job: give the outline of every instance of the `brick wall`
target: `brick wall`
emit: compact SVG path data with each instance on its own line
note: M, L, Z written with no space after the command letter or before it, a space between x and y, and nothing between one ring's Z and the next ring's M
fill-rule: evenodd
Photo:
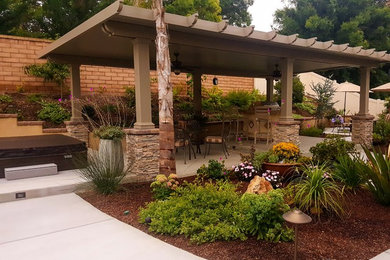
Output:
M0 93L9 92L15 92L18 88L22 87L25 92L36 93L44 93L48 94L59 93L59 88L53 83L45 83L42 79L28 76L24 74L23 69L24 66L36 63L44 63L46 60L40 60L36 58L39 50L48 45L52 41L48 40L11 36L0 35ZM83 95L89 92L92 87L95 90L105 87L107 92L120 93L124 92L124 86L134 86L134 71L131 69L126 69L109 67L91 66L81 66L81 86ZM219 83L218 87L225 92L238 88L248 90L252 90L254 86L254 78L233 77L217 76ZM172 82L174 86L182 86L185 90L186 75L183 73L177 76L172 74ZM206 79L203 83L206 88L212 87L212 80L215 75L207 75ZM157 83L152 83L152 90L157 91ZM156 78L156 71L151 71L151 78Z

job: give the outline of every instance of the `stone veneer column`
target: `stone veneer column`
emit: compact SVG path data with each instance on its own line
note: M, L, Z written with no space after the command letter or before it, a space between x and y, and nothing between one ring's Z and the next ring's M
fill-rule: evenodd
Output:
M70 121L65 122L66 128L69 136L70 136L86 143L87 147L89 142L89 130L87 124L84 120L82 116L81 105L80 100L81 96L80 77L80 64L71 64L71 93L72 115Z
M370 76L370 67L360 67L360 96L359 113L352 117L352 141L357 144L372 146L373 122L374 116L369 114L369 98Z
M300 127L300 123L296 121L292 118L292 114L293 80L293 60L289 58L282 58L281 61L281 72L282 76L281 81L281 112L279 121L272 125L272 129L273 143L276 144L280 142L291 142L299 146L300 144L299 131Z
M137 129L134 128L125 130L126 136L126 145L127 149L126 154L126 163L132 163L130 174L125 178L131 181L135 181L139 182L152 180L159 172L159 129L156 128L152 129Z
M272 135L273 140L273 144L276 144L282 142L290 142L295 144L299 146L300 144L299 132L300 128L300 122L293 121L283 122L285 121L280 121L273 124Z
M68 134L70 136L86 143L86 144L88 148L89 140L89 130L87 124L87 122L83 121L66 121L65 123Z
M352 141L357 144L366 145L370 146L372 144L373 126L373 122L374 116L368 115L363 116L357 115L356 116L352 116Z

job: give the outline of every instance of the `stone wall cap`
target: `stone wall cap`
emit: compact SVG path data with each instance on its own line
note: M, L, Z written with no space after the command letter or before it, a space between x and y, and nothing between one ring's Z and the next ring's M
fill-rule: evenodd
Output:
M87 121L65 121L65 123L64 121L65 125L82 125L87 123Z
M0 114L0 118L16 118L19 116L16 114Z
M124 132L129 135L158 135L159 133L159 128L145 129L141 129L131 128L129 129L124 129Z
M375 117L372 115L355 115L351 117L353 121L354 120L374 120Z
M67 133L67 129L65 128L47 128L42 130L44 134L45 133Z
M288 125L286 126L291 125L298 125L301 123L298 121L276 121L275 123L278 125Z
M19 126L42 126L44 122L42 121L18 121L17 124Z

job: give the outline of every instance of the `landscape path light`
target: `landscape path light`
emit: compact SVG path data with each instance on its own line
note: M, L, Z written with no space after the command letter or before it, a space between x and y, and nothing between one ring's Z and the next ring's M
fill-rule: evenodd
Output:
M312 218L301 211L302 210L297 209L293 209L293 210L287 212L283 214L283 219L287 222L293 224L294 224L295 233L294 252L294 260L298 259L297 258L297 254L298 236L298 225L302 224L306 224L311 222L312 220Z

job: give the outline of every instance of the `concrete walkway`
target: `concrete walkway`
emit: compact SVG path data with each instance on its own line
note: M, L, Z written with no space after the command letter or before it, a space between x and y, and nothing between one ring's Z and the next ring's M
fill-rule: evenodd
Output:
M189 259L203 259L198 257L146 234L101 212L75 194L66 194L26 200L4 203L0 203L0 258L10 260L30 259L51 260L63 259L68 260L91 259L95 260L102 259L116 260L127 259Z

